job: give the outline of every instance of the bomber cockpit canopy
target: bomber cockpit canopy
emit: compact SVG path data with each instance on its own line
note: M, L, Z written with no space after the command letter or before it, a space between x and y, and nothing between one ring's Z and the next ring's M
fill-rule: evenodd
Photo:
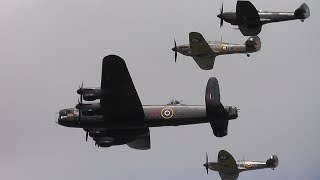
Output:
M181 101L175 100L176 99L172 100L166 105L181 105L182 104Z

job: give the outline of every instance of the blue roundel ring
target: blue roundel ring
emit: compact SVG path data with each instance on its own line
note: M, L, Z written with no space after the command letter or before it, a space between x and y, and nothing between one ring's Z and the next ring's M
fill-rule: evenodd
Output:
M220 157L219 155L219 159L223 160L227 160L229 158L225 155L221 155Z

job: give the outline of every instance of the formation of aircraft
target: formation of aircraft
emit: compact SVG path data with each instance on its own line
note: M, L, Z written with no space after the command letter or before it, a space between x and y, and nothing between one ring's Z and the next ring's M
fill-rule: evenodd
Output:
M94 88L84 88L83 83L77 91L80 96L78 103L74 108L63 109L59 111L59 115L57 123L62 126L76 128L82 128L86 133L86 142L89 136L95 141L95 145L99 147L107 147L126 144L133 149L146 150L151 148L149 127L174 126L207 123L211 125L213 133L216 137L225 137L228 133L228 126L229 120L237 119L238 115L238 109L233 106L223 106L220 100L220 93L218 80L212 77L208 80L205 93L205 105L186 105L177 100L173 100L169 103L165 105L142 105L131 78L125 62L121 57L114 55L109 55L104 58L102 62L102 67L101 86ZM187 56L191 56L202 70L209 70L213 69L216 56L231 54L245 54L249 57L251 53L261 50L261 43L260 39L257 35L261 32L262 25L269 23L299 19L303 21L310 16L310 11L308 6L304 3L297 9L293 12L274 12L258 11L250 1L237 1L236 12L223 12L223 4L219 15L221 27L225 21L233 25L237 25L244 36L250 36L244 44L233 44L220 41L206 41L199 32L189 32L189 44L181 45L177 46L176 40L172 49L175 53L175 63L177 60L177 53ZM224 150L221 150L218 155L218 162L208 162L208 155L206 155L206 161L205 165L208 174L208 170L218 171L222 180L236 180L241 172L267 168L275 169L278 165L278 157L274 154L266 162L248 161L235 161L231 154Z
M207 42L201 34L197 32L189 32L189 44L181 45L177 46L174 40L175 47L171 48L175 53L175 62L177 59L177 54L178 52L183 55L192 57L201 69L205 70L209 70L213 69L214 64L216 56L223 55L240 53L238 54L245 54L249 57L251 53L259 51L261 48L261 42L258 36L249 37L244 44L233 44L220 41L209 41Z
M209 169L213 171L218 171L219 174L222 180L236 180L241 172L254 170L263 169L269 168L274 170L278 165L279 164L277 155L272 155L268 160L264 162L258 161L248 161L244 160L240 161L236 161L230 153L224 150L221 150L218 154L217 162L208 162L208 156L206 153L206 162L204 165L205 169L206 167L207 175Z
M220 14L216 16L220 19L220 27L222 26L224 21L229 23L233 25L237 25L239 29L244 36L254 36L258 35L261 31L262 25L275 22L294 20L300 19L302 22L310 16L310 10L306 3L304 3L297 9L293 12L275 12L261 11L263 10L258 11L253 4L249 1L237 1L236 12L223 12L223 5L220 12Z
M64 109L59 111L58 124L68 127L83 128L86 132L86 141L88 136L92 137L98 147L109 147L115 145L127 144L130 148L145 150L151 148L149 127L174 126L204 123L210 123L214 135L218 137L226 136L228 131L228 121L238 118L238 109L233 106L223 106L220 101L220 94L219 85L217 79L213 77L208 80L205 95L205 105L185 105L176 100L171 101L168 105L142 105L139 98L129 73L124 60L118 56L114 55L109 55L104 58L102 64L102 70L101 87L97 88L84 88L82 84L76 93L80 94L80 101L74 108ZM83 100L88 101L100 100L101 102L83 103Z

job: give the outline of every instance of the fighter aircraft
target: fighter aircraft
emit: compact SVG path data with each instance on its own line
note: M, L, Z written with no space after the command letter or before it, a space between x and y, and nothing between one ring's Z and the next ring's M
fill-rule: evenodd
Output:
M218 155L218 162L208 162L208 156L206 153L206 162L204 165L205 169L206 167L207 175L209 169L213 171L218 171L220 176L222 180L236 180L241 172L260 169L269 168L273 169L274 170L278 165L278 158L276 155L272 155L270 159L269 158L266 162L252 161L244 161L246 160L239 161L235 161L235 160L231 154L224 150L221 150Z
M239 29L244 36L253 36L258 35L261 31L263 25L269 23L284 21L294 20L299 19L303 22L307 18L310 16L310 10L306 3L304 3L297 9L293 12L275 12L261 11L263 10L258 11L253 4L249 1L237 1L236 12L223 12L223 4L220 13L217 17L220 18L220 28L223 24L223 20L233 25L238 25Z
M68 127L83 128L86 132L86 141L88 136L92 137L98 147L109 147L115 145L127 144L130 148L145 150L150 148L150 138L149 127L174 126L204 123L210 123L214 135L218 137L222 137L227 135L228 121L238 117L238 108L231 106L223 106L220 101L220 96L219 85L217 79L212 77L208 81L206 89L205 99L206 105L185 105L176 100L171 101L168 105L148 105L142 106L126 65L123 59L115 55L109 55L104 58L102 64L102 74L101 87L97 88L84 88L82 84L77 91L81 98L75 108L64 109L59 111L58 124ZM100 102L83 103L83 100L88 101L93 101L100 100Z
M181 45L177 46L174 39L174 45L176 46L171 49L175 52L175 63L177 59L177 52L178 52L186 56L191 56L202 70L209 70L213 69L214 64L216 56L228 54L243 53L249 57L251 53L259 51L261 48L261 42L259 36L250 37L243 45L237 44L232 44L220 41L221 42L215 41L216 42L209 41L207 42L200 33L196 32L189 32L189 44Z

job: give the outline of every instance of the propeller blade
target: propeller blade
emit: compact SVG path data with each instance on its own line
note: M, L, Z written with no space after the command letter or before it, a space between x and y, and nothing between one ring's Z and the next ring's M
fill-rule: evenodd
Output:
M88 137L89 133L90 132L86 131L86 143L88 141Z
M206 152L206 171L208 175L208 154Z
M220 12L220 27L224 26L223 25L223 20L222 16L223 12L223 2L222 5Z
M174 46L175 50L175 63L177 60L177 47L175 39L174 40L174 44L175 48Z
M81 111L82 103L78 98L78 105L77 103L76 107L78 110L79 115L78 116L78 120L80 123L81 117Z

